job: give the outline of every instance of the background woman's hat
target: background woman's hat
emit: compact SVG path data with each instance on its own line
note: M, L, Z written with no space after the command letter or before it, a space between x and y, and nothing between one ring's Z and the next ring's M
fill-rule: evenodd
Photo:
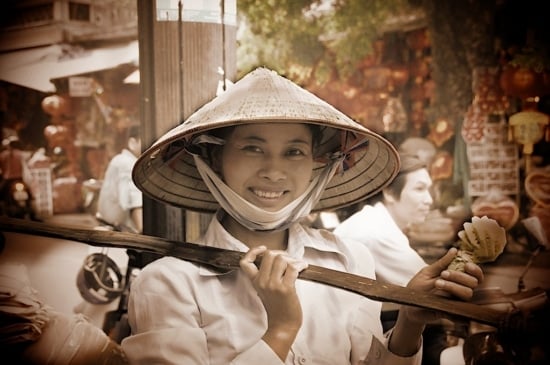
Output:
M321 125L323 133L320 149L324 152L344 151L348 157L344 162L344 168L332 178L314 209L316 211L335 209L358 202L377 192L391 182L399 170L399 156L390 142L356 122L323 100L273 71L263 68L258 68L248 74L223 93L199 109L185 121L162 136L138 158L133 170L133 180L141 191L152 198L175 206L202 212L214 212L220 207L202 180L196 168L192 157L186 150L192 137L213 129L233 125L271 122L308 123ZM353 148L358 142L365 148Z

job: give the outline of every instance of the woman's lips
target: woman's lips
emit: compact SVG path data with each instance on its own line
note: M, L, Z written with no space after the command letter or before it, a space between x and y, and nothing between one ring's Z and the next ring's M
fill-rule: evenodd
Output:
M262 199L275 200L280 198L286 193L283 191L270 191L255 189L251 189L252 192L258 197Z
M271 190L255 189L251 189L252 197L251 202L259 207L262 207L270 211L277 210L281 208L288 203L287 198L288 190L276 190L278 191Z

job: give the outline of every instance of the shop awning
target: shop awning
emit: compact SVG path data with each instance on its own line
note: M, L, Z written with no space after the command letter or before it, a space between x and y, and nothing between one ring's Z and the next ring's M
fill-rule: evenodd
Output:
M123 82L126 84L139 84L140 82L140 72L139 70L135 70L124 79Z
M100 48L88 49L65 44L59 44L43 47L0 54L0 80L48 93L57 91L51 80L109 69L125 64L138 64L139 57L138 40L122 44Z

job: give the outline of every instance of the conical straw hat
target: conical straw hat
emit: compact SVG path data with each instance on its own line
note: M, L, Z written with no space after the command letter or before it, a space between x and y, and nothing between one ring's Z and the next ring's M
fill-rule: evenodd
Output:
M325 152L333 152L348 148L351 143L342 146L344 140L351 141L365 138L369 140L367 147L356 150L346 162L346 166L353 165L332 178L313 211L329 210L346 206L360 201L377 192L391 182L399 170L399 157L394 147L387 140L364 127L313 94L273 71L263 68L258 68L248 74L223 93L200 108L185 121L167 132L162 136L138 158L133 170L133 178L135 183L142 192L154 199L175 206L202 212L214 212L220 207L197 172L192 156L184 149L192 137L210 130L233 125L270 122L309 123L322 125L323 135L321 149Z

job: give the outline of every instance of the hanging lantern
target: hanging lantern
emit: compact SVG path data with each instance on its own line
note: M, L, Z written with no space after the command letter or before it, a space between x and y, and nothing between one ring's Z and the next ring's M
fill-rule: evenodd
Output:
M550 83L548 80L548 75L543 71L538 71L534 69L526 67L514 66L510 66L505 67L500 78L500 85L501 87L507 95L518 97L522 99L537 97L544 95L550 91Z
M546 127L550 120L550 117L546 114L541 112L530 110L523 111L513 114L509 119L510 129L512 139L516 142L523 145L523 153L528 154L532 154L533 150L533 145L541 140L545 134L544 132Z
M427 137L430 141L434 143L435 146L440 147L451 138L454 134L454 127L451 123L447 118L440 117L436 121L430 128L430 132Z
M391 85L394 90L396 90L401 91L408 81L410 72L408 67L400 65L401 66L397 65L391 67Z
M443 150L436 153L431 164L430 163L429 169L430 175L434 181L447 179L452 176L453 168L453 156L448 152Z
M533 145L542 140L545 135L545 130L550 120L550 118L547 114L533 110L526 110L513 114L509 119L509 139L514 141L519 144L523 145L523 154L525 155L526 165L526 172L530 172L531 162L530 157L533 152Z
M42 108L45 113L53 117L59 117L63 115L68 115L68 102L65 98L58 95L51 95L44 98L41 103Z

